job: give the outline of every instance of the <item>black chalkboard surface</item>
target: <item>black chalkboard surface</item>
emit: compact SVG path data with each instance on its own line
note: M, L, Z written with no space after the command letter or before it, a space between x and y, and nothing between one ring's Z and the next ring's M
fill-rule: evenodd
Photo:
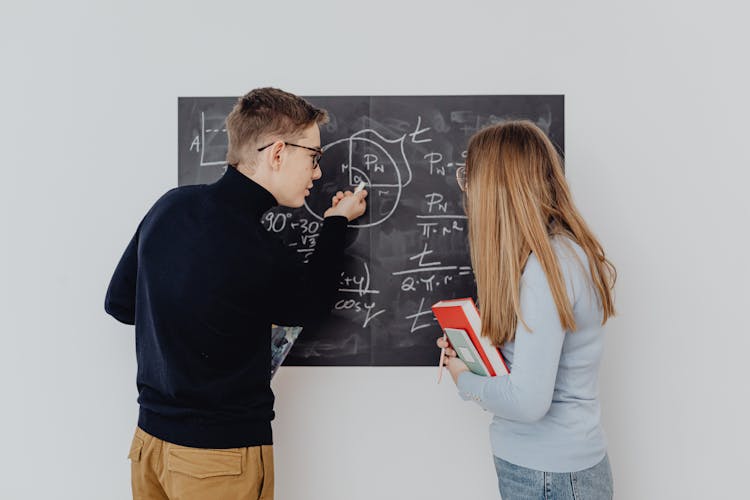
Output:
M436 365L438 353L434 340L442 333L429 308L439 300L477 295L467 247L467 226L460 192L455 181L455 170L464 163L469 136L486 125L514 119L528 119L542 127L562 154L564 145L564 95L485 95L477 96L360 96L306 97L311 103L328 111L331 122L321 127L322 145L325 151L321 164L323 172L305 206L299 209L275 208L263 215L264 226L298 252L303 261L314 249L324 210L330 205L330 197L339 189L352 189L363 179L369 192L367 213L350 225L345 271L340 278L338 296L330 319L317 326L305 328L285 362L289 365L330 365L413 366ZM237 99L233 97L187 97L178 99L179 185L212 183L224 173L227 138L224 121Z

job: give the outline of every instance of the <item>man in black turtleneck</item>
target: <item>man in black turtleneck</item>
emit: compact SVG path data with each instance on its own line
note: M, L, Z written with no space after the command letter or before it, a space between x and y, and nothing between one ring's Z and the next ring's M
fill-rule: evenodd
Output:
M326 112L291 94L273 88L256 89L240 98L227 120L229 143L226 174L215 184L179 187L163 195L144 217L114 272L105 300L105 310L122 323L135 324L140 414L131 452L133 498L230 499L269 499L273 497L273 458L271 425L274 397L270 386L271 324L302 325L321 318L330 311L342 265L346 224L364 213L366 191L338 193L333 199L308 265L300 265L294 255L262 227L261 215L273 206L301 207L320 173L321 148L319 126L327 120Z

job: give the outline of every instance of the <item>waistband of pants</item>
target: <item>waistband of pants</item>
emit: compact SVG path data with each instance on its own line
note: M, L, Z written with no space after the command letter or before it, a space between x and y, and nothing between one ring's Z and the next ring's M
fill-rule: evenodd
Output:
M234 448L264 445L272 445L272 430L270 421L247 420L243 421L207 421L203 419L166 417L142 407L139 413L138 426L146 432L162 440L182 446L201 448Z

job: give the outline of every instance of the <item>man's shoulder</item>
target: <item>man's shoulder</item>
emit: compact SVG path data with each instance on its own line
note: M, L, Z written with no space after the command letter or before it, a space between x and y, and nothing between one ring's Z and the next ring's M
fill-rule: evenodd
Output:
M162 221L173 219L176 215L184 212L199 204L205 193L205 185L191 185L177 187L169 190L156 200L144 218L145 225L152 225L158 221Z
M156 201L154 205L168 205L179 204L185 202L190 202L203 196L206 192L206 185L188 185L174 188L169 190L165 193Z

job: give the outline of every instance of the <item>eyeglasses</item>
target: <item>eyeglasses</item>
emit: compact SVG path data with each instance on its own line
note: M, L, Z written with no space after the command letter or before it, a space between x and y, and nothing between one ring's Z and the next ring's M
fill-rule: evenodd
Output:
M465 192L466 190L466 166L462 166L456 169L456 177L457 183L460 189Z
M323 152L321 148L315 148L282 141L284 145L307 149L316 153L313 159L313 170L319 167L319 163L322 156ZM257 149L258 152L262 151L267 148L274 144L273 142L262 147Z

